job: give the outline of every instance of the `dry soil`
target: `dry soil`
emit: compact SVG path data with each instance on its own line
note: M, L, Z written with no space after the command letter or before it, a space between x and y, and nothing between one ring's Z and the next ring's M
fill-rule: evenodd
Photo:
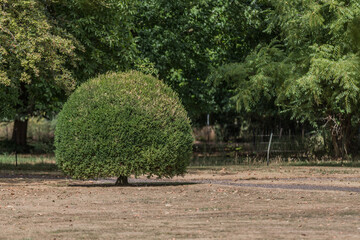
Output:
M77 181L68 179L53 173L31 173L23 174L0 171L0 239L360 239L360 169L348 168L263 166L253 167L237 167L190 169L188 175L170 180L161 180L141 178L130 180L132 186L124 187L113 187L114 179L103 179L95 181Z

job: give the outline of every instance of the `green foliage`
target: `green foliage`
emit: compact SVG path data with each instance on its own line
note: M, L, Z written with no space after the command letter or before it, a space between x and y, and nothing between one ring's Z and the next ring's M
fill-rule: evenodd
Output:
M184 0L178 1L156 0L139 1L136 17L138 38L137 43L141 56L154 63L160 77L178 93L190 115L192 119L197 120L203 114L212 110L213 94L220 96L215 89L211 89L205 81L212 68L230 62L242 60L254 45L255 47L261 34L252 34L260 27L261 23L257 13L259 6L248 1L216 0L204 0L192 1Z
M293 117L304 121L308 121L315 126L323 125L331 132L335 155L343 156L348 154L350 143L360 124L359 120L360 78L360 67L359 50L356 40L358 30L354 29L354 24L360 16L360 2L351 0L347 1L339 0L337 1L293 1L285 7L277 5L286 3L282 1L274 2L279 25L282 30L282 37L287 50L286 60L292 62L294 71L292 75L285 80L283 84L284 90L280 96L278 103L286 110L290 111ZM303 18L298 18L299 13ZM296 41L295 36L298 36Z
M0 7L1 13L0 18L0 40L1 44L0 49L0 100L5 100L0 102L0 119L6 118L9 119L16 117L20 118L25 117L31 114L35 115L53 111L59 107L59 101L64 98L65 92L70 91L75 87L75 80L72 75L67 66L74 66L76 61L74 40L70 35L53 25L52 21L46 14L46 7L42 2L33 0L24 1L16 0L12 1L0 0Z
M273 6L265 10L268 25L265 31L276 36L273 41L268 44L259 45L244 61L222 73L223 77L216 77L222 81L230 78L226 76L231 74L236 89L234 98L237 102L238 109L244 109L248 112L255 112L266 115L263 106L274 110L275 115L280 115L279 110L290 113L292 118L304 122L308 122L315 127L324 126L331 132L335 152L337 156L346 154L352 137L357 131L359 124L360 75L359 42L359 31L355 24L359 22L360 12L360 3L356 0L323 0L319 1L309 0L276 0L268 2Z
M135 70L143 73L147 75L151 75L155 77L158 77L159 73L157 69L155 67L154 63L150 62L151 61L147 58L141 59L143 58L137 58L134 63L133 70Z
M35 174L40 171L41 171L43 175L45 171L58 171L55 161L54 157L48 156L41 156L23 155L19 154L17 157L17 166L16 163L15 155L11 154L12 155L1 153L0 156L0 168L3 174L10 170L15 171L19 174L25 175L28 174ZM48 176L50 177L52 176L54 178L61 177L63 176L59 176L59 173L53 173Z
M109 73L105 75L101 75L83 84L72 94L59 115L55 133L56 158L59 168L66 174L79 179L95 178L111 176L128 176L132 174L139 175L144 174L162 177L171 177L185 173L192 151L192 131L188 117L177 96L170 88L154 77L137 72L129 72L125 73Z
M223 98L216 99L217 105L221 107L220 111L227 112L236 109L240 117L243 122L248 121L254 127L260 124L262 127L266 121L266 127L272 127L275 121L282 122L283 126L290 122L288 114L280 112L280 108L276 104L277 99L282 90L282 84L290 75L292 65L284 61L285 53L282 49L283 46L277 41L273 41L268 44L262 44L257 47L247 56L243 62L227 64L218 68L210 74L207 81L216 88L218 92L222 92Z
M104 73L110 70L123 70L129 68L132 64L135 52L135 43L130 31L133 27L131 17L133 13L132 4L126 0L116 1L112 0L98 1L52 0L44 1L40 0L0 0L0 9L2 13L0 17L0 119L25 119L31 116L51 116L59 111L68 94L75 89L76 85L100 73Z
M55 19L54 23L62 29L73 36L77 41L77 47L75 50L76 55L79 59L78 66L72 70L77 81L81 83L98 74L105 73L109 71L122 71L130 68L136 57L136 46L131 32L134 28L133 23L133 16L137 10L134 7L134 1L128 0L104 0L100 1L68 0L51 0L46 3L49 16Z
M237 110L241 111L257 113L261 115L273 115L278 113L274 107L274 103L277 96L279 86L287 76L282 74L290 67L283 61L284 53L277 42L273 42L264 46L260 45L246 57L245 61L241 63L234 63L221 66L209 76L209 81L213 83L216 86L225 82L228 86L228 88L233 89L233 99L236 104Z

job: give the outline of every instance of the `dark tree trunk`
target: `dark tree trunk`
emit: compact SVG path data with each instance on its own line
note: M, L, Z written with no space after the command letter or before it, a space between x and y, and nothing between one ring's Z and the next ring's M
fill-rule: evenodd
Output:
M337 138L335 135L332 135L332 141L335 157L339 158L340 156L341 158L341 153Z
M115 184L117 186L124 186L129 185L128 181L128 177L126 176L122 176L118 177L118 178Z
M340 125L341 127L339 131L335 131L332 129L333 135L332 133L332 140L334 151L335 156L342 159L344 158L348 158L350 153L350 148L352 141L354 137L357 132L358 126L354 127L352 126L351 121L351 116L348 116L347 118L342 121L341 121Z
M14 121L14 125L12 137L12 141L14 141L17 145L22 146L26 146L27 144L27 135L28 121L27 119L23 121L21 120L16 120Z
M27 86L24 82L20 82L20 87L19 104L17 105L18 117L15 118L14 123L12 138L12 141L16 143L16 145L23 147L27 145L27 137L28 119L22 120L19 118L29 116L31 112L31 107L30 109L28 105L29 103L29 96L27 88Z

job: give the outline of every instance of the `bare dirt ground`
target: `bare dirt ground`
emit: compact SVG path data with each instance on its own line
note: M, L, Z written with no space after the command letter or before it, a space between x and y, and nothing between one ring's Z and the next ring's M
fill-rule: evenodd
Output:
M55 173L29 173L23 174L0 171L0 239L360 239L360 169L352 168L261 166L255 167L237 166L239 167L190 169L188 175L170 180L143 179L131 179L132 186L126 187L113 187L114 179L106 179L95 181L77 181L66 179Z

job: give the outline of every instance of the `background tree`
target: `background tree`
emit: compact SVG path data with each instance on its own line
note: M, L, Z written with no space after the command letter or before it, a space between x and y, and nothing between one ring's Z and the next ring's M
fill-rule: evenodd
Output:
M323 126L330 131L335 155L339 157L348 155L350 144L359 127L360 72L359 47L354 43L353 30L356 19L360 16L360 2L351 0L325 1L298 1L289 2L279 1L273 2L275 9L269 16L275 19L282 32L281 36L286 48L287 60L294 64L292 76L287 78L283 85L284 89L278 100L279 105L291 112L293 117L304 121L308 121L315 127Z
M62 0L54 1L48 1L47 7L49 18L53 18L57 26L69 33L76 39L79 45L75 50L76 55L79 59L77 67L72 69L77 82L83 82L95 75L105 73L109 71L123 71L133 66L136 59L136 46L131 32L134 30L134 26L133 19L136 12L134 1L128 0L106 0L102 1L74 0Z
M0 39L1 44L0 51L0 85L2 90L0 93L2 99L8 99L4 103L2 101L0 114L2 119L15 119L13 138L19 145L26 145L27 118L32 115L45 115L54 111L59 108L61 102L64 98L65 92L71 91L75 86L75 80L71 72L66 66L70 66L74 67L76 62L75 47L75 39L70 35L61 29L53 25L46 15L46 10L45 5L38 1L33 0L25 1L10 1L2 0L0 3L1 12L0 19Z
M153 62L160 78L170 85L179 94L194 123L198 122L204 114L214 110L214 95L219 94L206 83L206 79L211 70L225 63L237 61L241 61L256 44L256 39L261 36L261 32L254 33L253 29L258 28L261 22L256 13L260 10L258 5L251 3L254 1L207 0L187 1L146 0L139 2L136 18L137 28L137 44L141 57Z
M291 73L291 64L284 62L285 54L280 48L278 41L274 41L269 44L265 43L260 45L249 54L243 62L227 64L220 67L208 77L208 82L213 84L214 88L224 92L223 94L224 98L219 97L217 101L218 106L223 106L222 112L228 110L230 112L236 110L239 122L246 122L254 129L273 129L277 127L288 127L293 125L289 118L289 115L282 113L280 107L276 105L277 98L282 90L282 84ZM221 105L222 100L225 104Z
M256 50L237 66L241 73L235 81L237 91L234 95L238 108L253 112L262 112L259 107L268 105L263 103L270 103L270 109L278 108L283 112L288 112L292 118L309 123L315 128L324 127L331 133L334 152L336 156L344 156L348 154L351 141L359 126L359 118L360 80L358 32L359 32L357 25L360 14L360 2L351 0L319 1L300 0L288 1L283 0L279 1L268 1L272 5L265 10L267 26L265 31L276 36L271 43L258 46Z
M130 3L126 0L120 1L107 0L99 2L95 1L49 0L29 0L25 1L15 0L0 0L1 13L0 20L0 37L1 41L0 52L0 89L0 99L6 99L0 106L1 119L15 119L13 139L17 144L26 145L27 118L31 116L51 116L58 112L66 98L66 94L71 92L79 82L83 82L90 77L109 70L123 70L131 66L135 50L134 43L130 30L132 26L131 17L132 12Z

